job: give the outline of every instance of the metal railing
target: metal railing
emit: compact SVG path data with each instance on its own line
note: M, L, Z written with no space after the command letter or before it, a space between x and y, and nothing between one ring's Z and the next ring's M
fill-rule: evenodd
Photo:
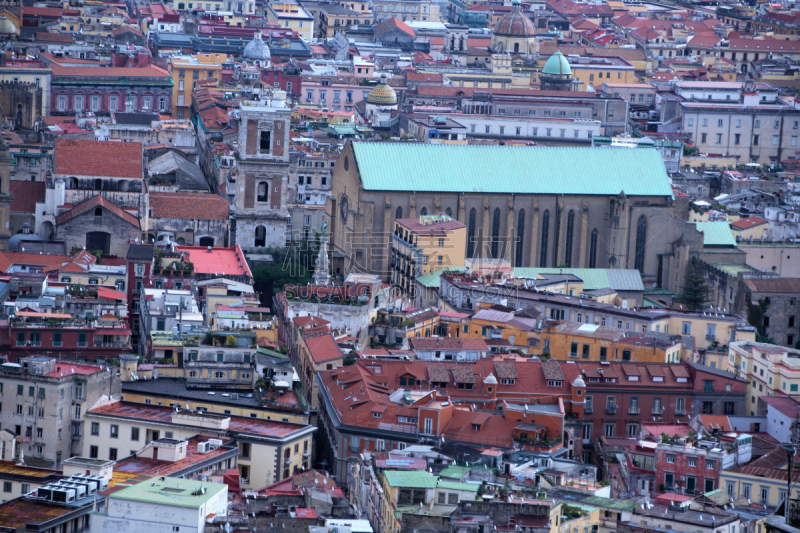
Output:
M608 414L615 414L617 411L617 405L606 405L605 412Z
M630 406L628 412L630 414L639 414L640 412L640 408L637 406Z
M652 410L652 414L657 415L659 415L663 414L664 410L663 407L653 407Z

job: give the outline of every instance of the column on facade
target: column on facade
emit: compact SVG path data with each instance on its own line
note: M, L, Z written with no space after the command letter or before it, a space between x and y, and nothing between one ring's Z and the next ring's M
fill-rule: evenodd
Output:
M394 226L394 212L392 209L392 205L391 196L387 194L384 200L384 212L383 235L379 238L375 240L384 244L384 249L387 250L386 257L383 258L382 263L382 271L387 278L391 283L391 264L392 242L392 238Z
M505 236L506 250L502 257L508 258L512 267L514 266L516 249L515 242L515 238L519 233L516 227L516 222L514 218L515 214L515 206L514 199L513 197L508 200L507 226L507 235Z
M537 249L539 234L539 216L540 216L538 200L534 200L531 218L530 233L530 257L529 266L534 267L539 267L538 262Z
M588 222L589 208L585 201L581 205L581 218L580 225L581 223L579 244L577 247L577 255L575 265L581 268L588 268L588 263L587 258L589 251L589 244L587 236L588 234Z
M491 210L489 200L485 197L483 205L483 210L484 208L482 227L479 236L479 247L477 248L479 257L488 257L483 255L485 247L490 246L491 228L490 212Z

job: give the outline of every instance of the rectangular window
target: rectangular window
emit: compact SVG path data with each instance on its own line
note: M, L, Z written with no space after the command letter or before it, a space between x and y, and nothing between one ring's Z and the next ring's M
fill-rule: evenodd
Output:
M91 435L96 436L100 435L100 426L98 422L92 422L91 427Z
M140 436L140 431L138 427L132 427L131 430L131 440L134 441L139 441Z

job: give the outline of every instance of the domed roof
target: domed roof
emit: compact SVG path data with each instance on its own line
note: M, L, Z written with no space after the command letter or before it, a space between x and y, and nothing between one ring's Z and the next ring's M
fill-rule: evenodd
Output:
M567 75L571 76L571 68L565 56L561 52L557 50L546 62L543 68L542 73L554 75Z
M261 32L257 30L254 35L254 37L245 47L243 51L243 58L258 61L269 61L271 58L269 47L262 39Z
M484 380L484 384L489 385L495 385L498 383L496 378L495 377L491 372Z
M583 376L578 375L574 381L572 385L574 386L572 387L586 387L585 383L582 377Z
M494 29L494 34L509 37L534 37L536 32L533 22L521 12L520 0L514 0L512 11L508 14L501 17Z
M16 34L16 28L14 24L4 15L0 15L0 34Z
M380 80L380 84L371 91L367 97L366 103L385 106L397 105L397 97L396 93L392 87L388 85L388 81L386 75L382 73Z

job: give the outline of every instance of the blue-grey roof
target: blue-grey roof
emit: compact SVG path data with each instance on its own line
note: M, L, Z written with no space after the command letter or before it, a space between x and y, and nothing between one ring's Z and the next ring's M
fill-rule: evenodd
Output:
M355 142L353 146L364 189L393 191L539 194L616 195L623 191L629 196L672 196L672 190L660 153L655 150L634 150L623 148L598 149L589 147L540 147L420 144L376 142Z

